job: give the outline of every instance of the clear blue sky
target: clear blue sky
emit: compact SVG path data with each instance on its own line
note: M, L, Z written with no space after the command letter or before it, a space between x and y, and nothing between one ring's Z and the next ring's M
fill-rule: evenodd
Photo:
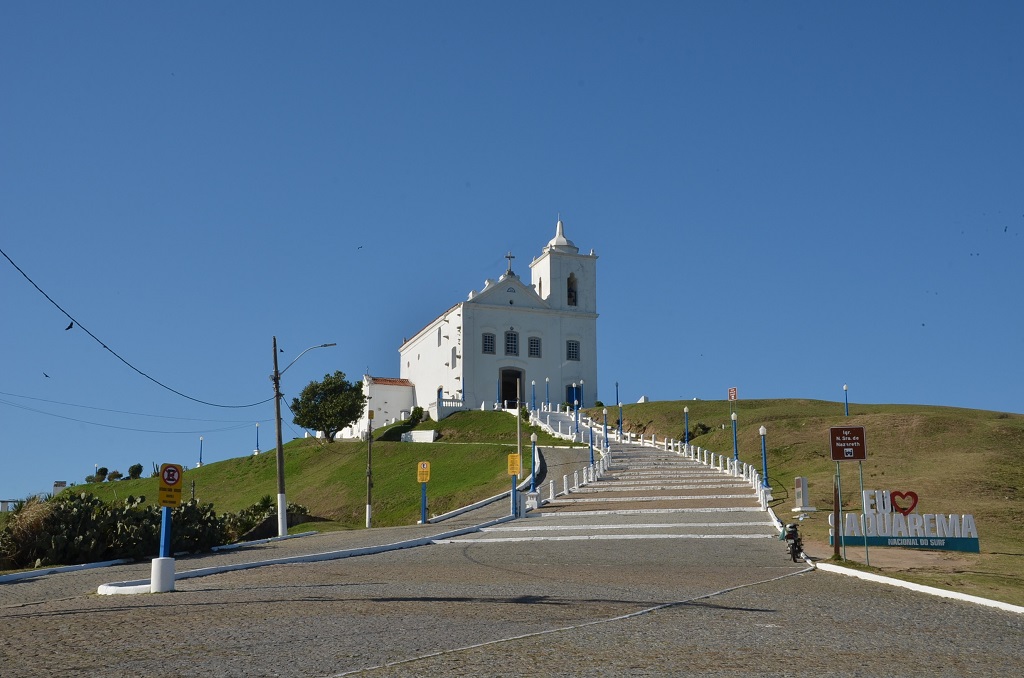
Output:
M622 399L721 399L736 385L741 399L801 397L841 401L844 382L854 403L917 403L1021 412L1024 342L1024 3L515 2L77 3L4 2L0 12L0 248L81 326L65 332L68 318L0 257L0 351L6 360L0 384L0 499L49 490L54 479L80 482L97 464L125 472L135 462L196 464L201 434L206 462L252 452L259 421L261 448L273 447L273 402L245 409L204 406L167 391L120 362L104 345L156 380L201 401L238 406L271 398L272 336L283 347L282 366L313 343L339 344L306 354L283 378L287 400L327 372L398 376L398 345L440 312L504 271L506 250L515 252L519 274L550 238L559 212L574 243L599 254L599 397L611 403L618 380ZM286 415L285 438L302 435Z

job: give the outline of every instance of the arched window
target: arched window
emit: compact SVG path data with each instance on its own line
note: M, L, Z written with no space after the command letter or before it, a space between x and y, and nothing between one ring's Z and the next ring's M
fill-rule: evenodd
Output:
M567 280L567 304L574 307L577 306L577 301L578 297L577 292L577 280L574 273L571 273Z

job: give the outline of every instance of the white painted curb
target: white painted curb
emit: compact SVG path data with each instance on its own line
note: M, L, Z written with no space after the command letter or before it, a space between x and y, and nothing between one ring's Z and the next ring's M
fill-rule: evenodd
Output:
M136 562L131 559L119 559L109 561L39 569L16 573L0 576L0 583L8 582L54 574L125 564L130 564Z
M949 598L1004 610L1024 615L1024 607L1014 605L980 597L918 584L827 563L815 563L815 568L830 572L851 576L870 581L894 586L941 597Z

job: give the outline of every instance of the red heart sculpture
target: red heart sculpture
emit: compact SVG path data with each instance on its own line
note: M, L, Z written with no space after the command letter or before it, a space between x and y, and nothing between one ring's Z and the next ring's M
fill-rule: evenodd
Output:
M905 492L893 491L890 494L890 502L894 510L906 516L912 512L918 503L918 495L912 491ZM898 498L910 501L909 507L904 508L897 503Z

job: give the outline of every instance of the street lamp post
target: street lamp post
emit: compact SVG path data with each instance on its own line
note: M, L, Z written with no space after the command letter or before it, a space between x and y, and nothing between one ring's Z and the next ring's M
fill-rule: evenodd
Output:
M575 433L579 433L579 401L575 399L574 403L575 423Z
M199 441L200 441L199 456L199 460L197 466L197 467L201 467L202 465L203 443L203 436L200 436Z
M538 437L536 432L533 432L530 437L532 446L531 465L531 486L530 491L531 493L536 492L536 460L537 450L536 446Z
M580 391L579 395L580 401L580 406L585 408L584 385L585 381L581 378L580 385Z
M278 352L276 336L273 336L273 359L274 371L271 377L274 387L275 414L276 428L276 454L278 501L278 536L282 537L287 535L287 506L285 489L284 460L281 420L281 401L280 380L282 375L300 358L307 352L316 348L320 348L336 346L336 343L327 343L310 347L301 352L284 370L278 370Z
M767 464L766 446L766 442L765 438L767 431L766 427L762 425L759 429L759 433L761 437L762 463L762 486L765 488L769 488Z
M618 401L619 419L618 424L618 428L619 440L621 444L623 434L623 416L622 405L621 401Z
M688 414L689 410L687 405L684 408L684 447L688 447L688 437L689 433L688 418Z
M607 416L608 412L607 407L604 407L602 411L603 415L603 433L604 447L606 450L609 446L608 437Z
M593 424L588 425L589 437L590 466L593 467L594 463L593 433Z
M549 385L550 379L547 377L545 377L545 404L548 411L550 411L550 406Z
M731 415L733 433L734 443L734 461L738 461L738 450L737 427L737 415L734 411Z
M259 422L256 422L255 426L256 430L256 445L254 451L254 456L260 454L259 435ZM275 369L276 371L276 366Z
M849 416L848 392L848 385L844 383L843 387L845 406L845 416Z
M532 379L531 384L531 409L536 412L536 381Z

